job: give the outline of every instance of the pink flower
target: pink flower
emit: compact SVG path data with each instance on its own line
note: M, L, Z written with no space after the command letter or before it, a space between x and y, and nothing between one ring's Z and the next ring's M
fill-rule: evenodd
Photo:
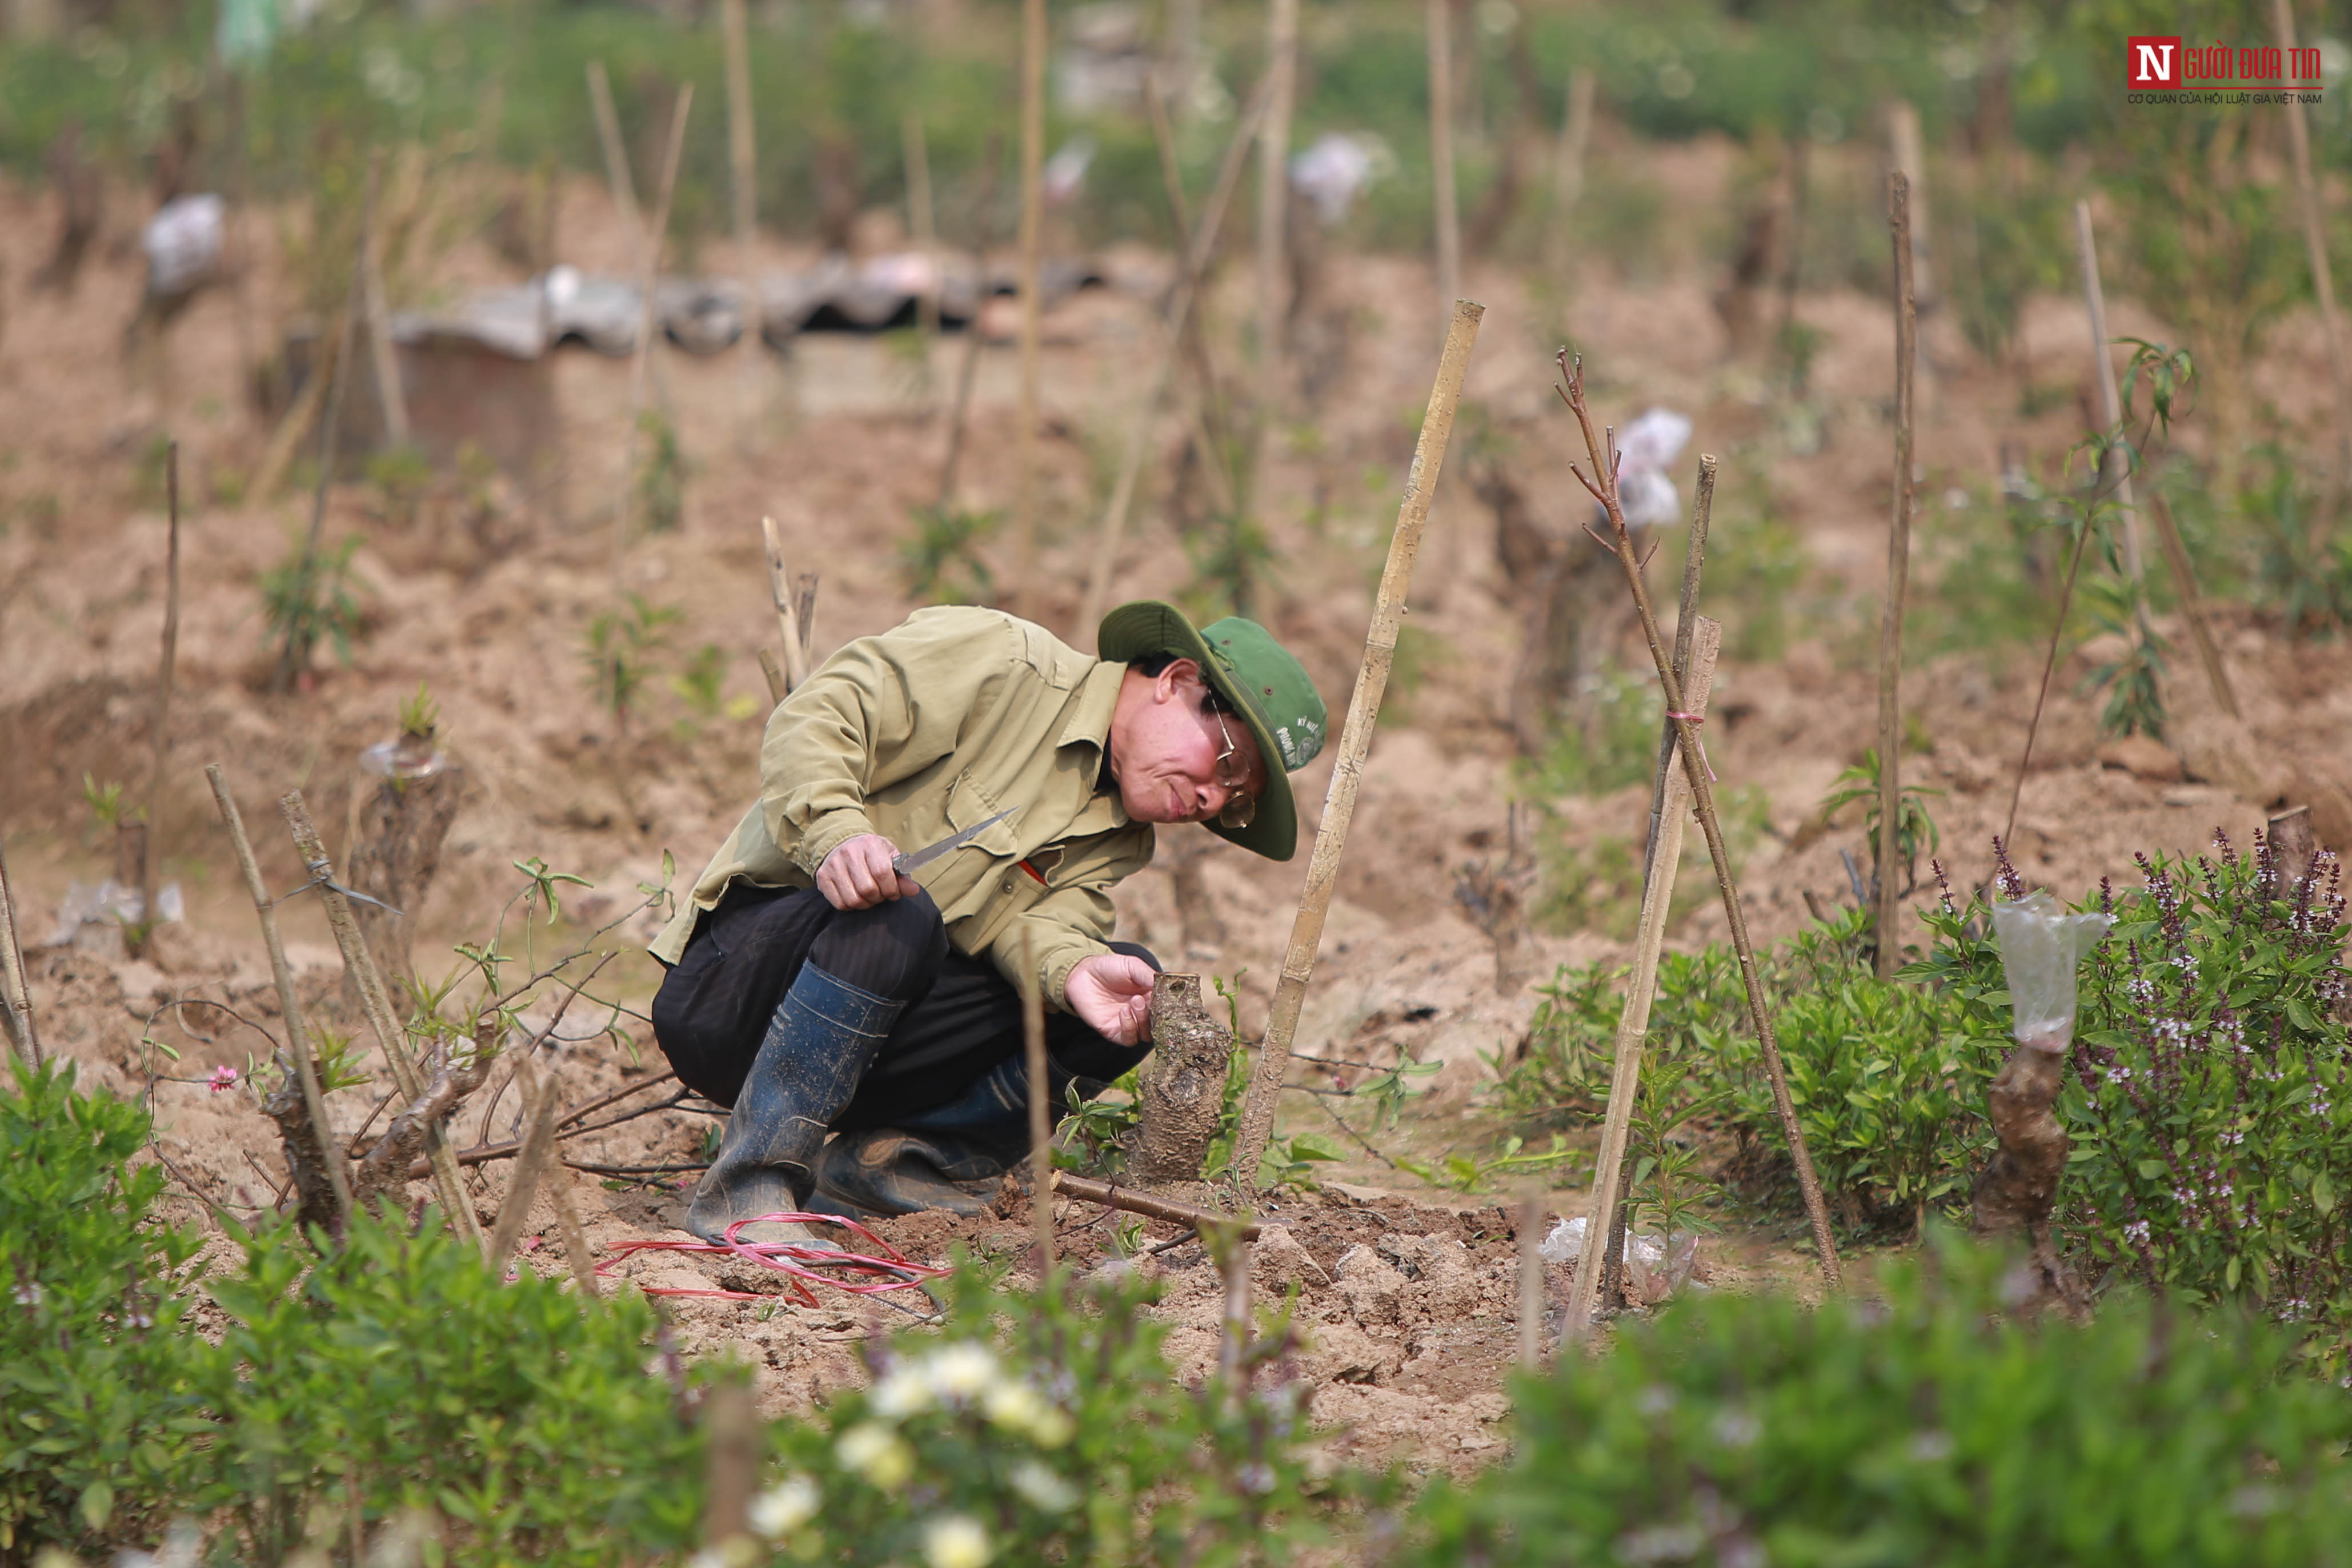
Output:
M217 1068L209 1081L208 1086L211 1092L216 1094L235 1087L239 1078L237 1069L225 1065Z

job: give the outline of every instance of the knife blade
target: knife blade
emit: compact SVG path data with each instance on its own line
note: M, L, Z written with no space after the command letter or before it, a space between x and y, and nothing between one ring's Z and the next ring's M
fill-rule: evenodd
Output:
M922 849L902 852L893 857L893 870L900 874L911 875L914 871L968 843L987 829L1013 815L1013 809L1009 809Z

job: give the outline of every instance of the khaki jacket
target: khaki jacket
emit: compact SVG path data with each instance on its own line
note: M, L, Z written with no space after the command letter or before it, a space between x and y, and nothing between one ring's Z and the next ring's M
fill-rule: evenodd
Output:
M1108 889L1150 862L1154 831L1127 817L1115 789L1100 794L1111 718L1125 667L1078 653L1037 626L994 610L947 606L919 611L892 632L852 642L831 656L771 715L761 751L761 794L713 858L650 951L666 964L677 962L699 918L738 879L766 887L808 887L831 850L855 835L877 831L903 850L919 850L1010 808L1014 814L916 873L941 910L950 941L966 955L987 955L1014 985L1020 984L1023 933L1030 934L1045 997L1059 1007L1072 966L1105 951L1115 923Z

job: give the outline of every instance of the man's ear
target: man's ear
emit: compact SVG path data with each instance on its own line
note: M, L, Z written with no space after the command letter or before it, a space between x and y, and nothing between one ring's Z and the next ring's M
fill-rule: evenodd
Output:
M1205 685L1199 663L1189 658L1179 658L1171 662L1155 679L1155 700L1163 703L1180 699L1187 684Z

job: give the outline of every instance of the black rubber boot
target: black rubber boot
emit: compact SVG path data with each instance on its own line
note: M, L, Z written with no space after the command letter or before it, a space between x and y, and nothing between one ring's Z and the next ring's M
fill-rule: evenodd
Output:
M804 963L776 1011L730 1114L718 1156L698 1185L688 1209L687 1228L702 1239L721 1242L730 1225L770 1213L806 1209L814 1184L813 1171L832 1120L847 1105L905 1005L875 996L811 963ZM749 1224L736 1234L740 1242L807 1241L810 1234L799 1225Z
M843 1134L827 1145L818 1163L810 1211L865 1219L936 1209L971 1216L988 1210L1005 1172L1018 1166L1029 1150L1026 1063L1015 1057L1002 1063L950 1104L905 1119L901 1125ZM1100 1082L1075 1077L1048 1062L1055 1119L1108 1087Z

